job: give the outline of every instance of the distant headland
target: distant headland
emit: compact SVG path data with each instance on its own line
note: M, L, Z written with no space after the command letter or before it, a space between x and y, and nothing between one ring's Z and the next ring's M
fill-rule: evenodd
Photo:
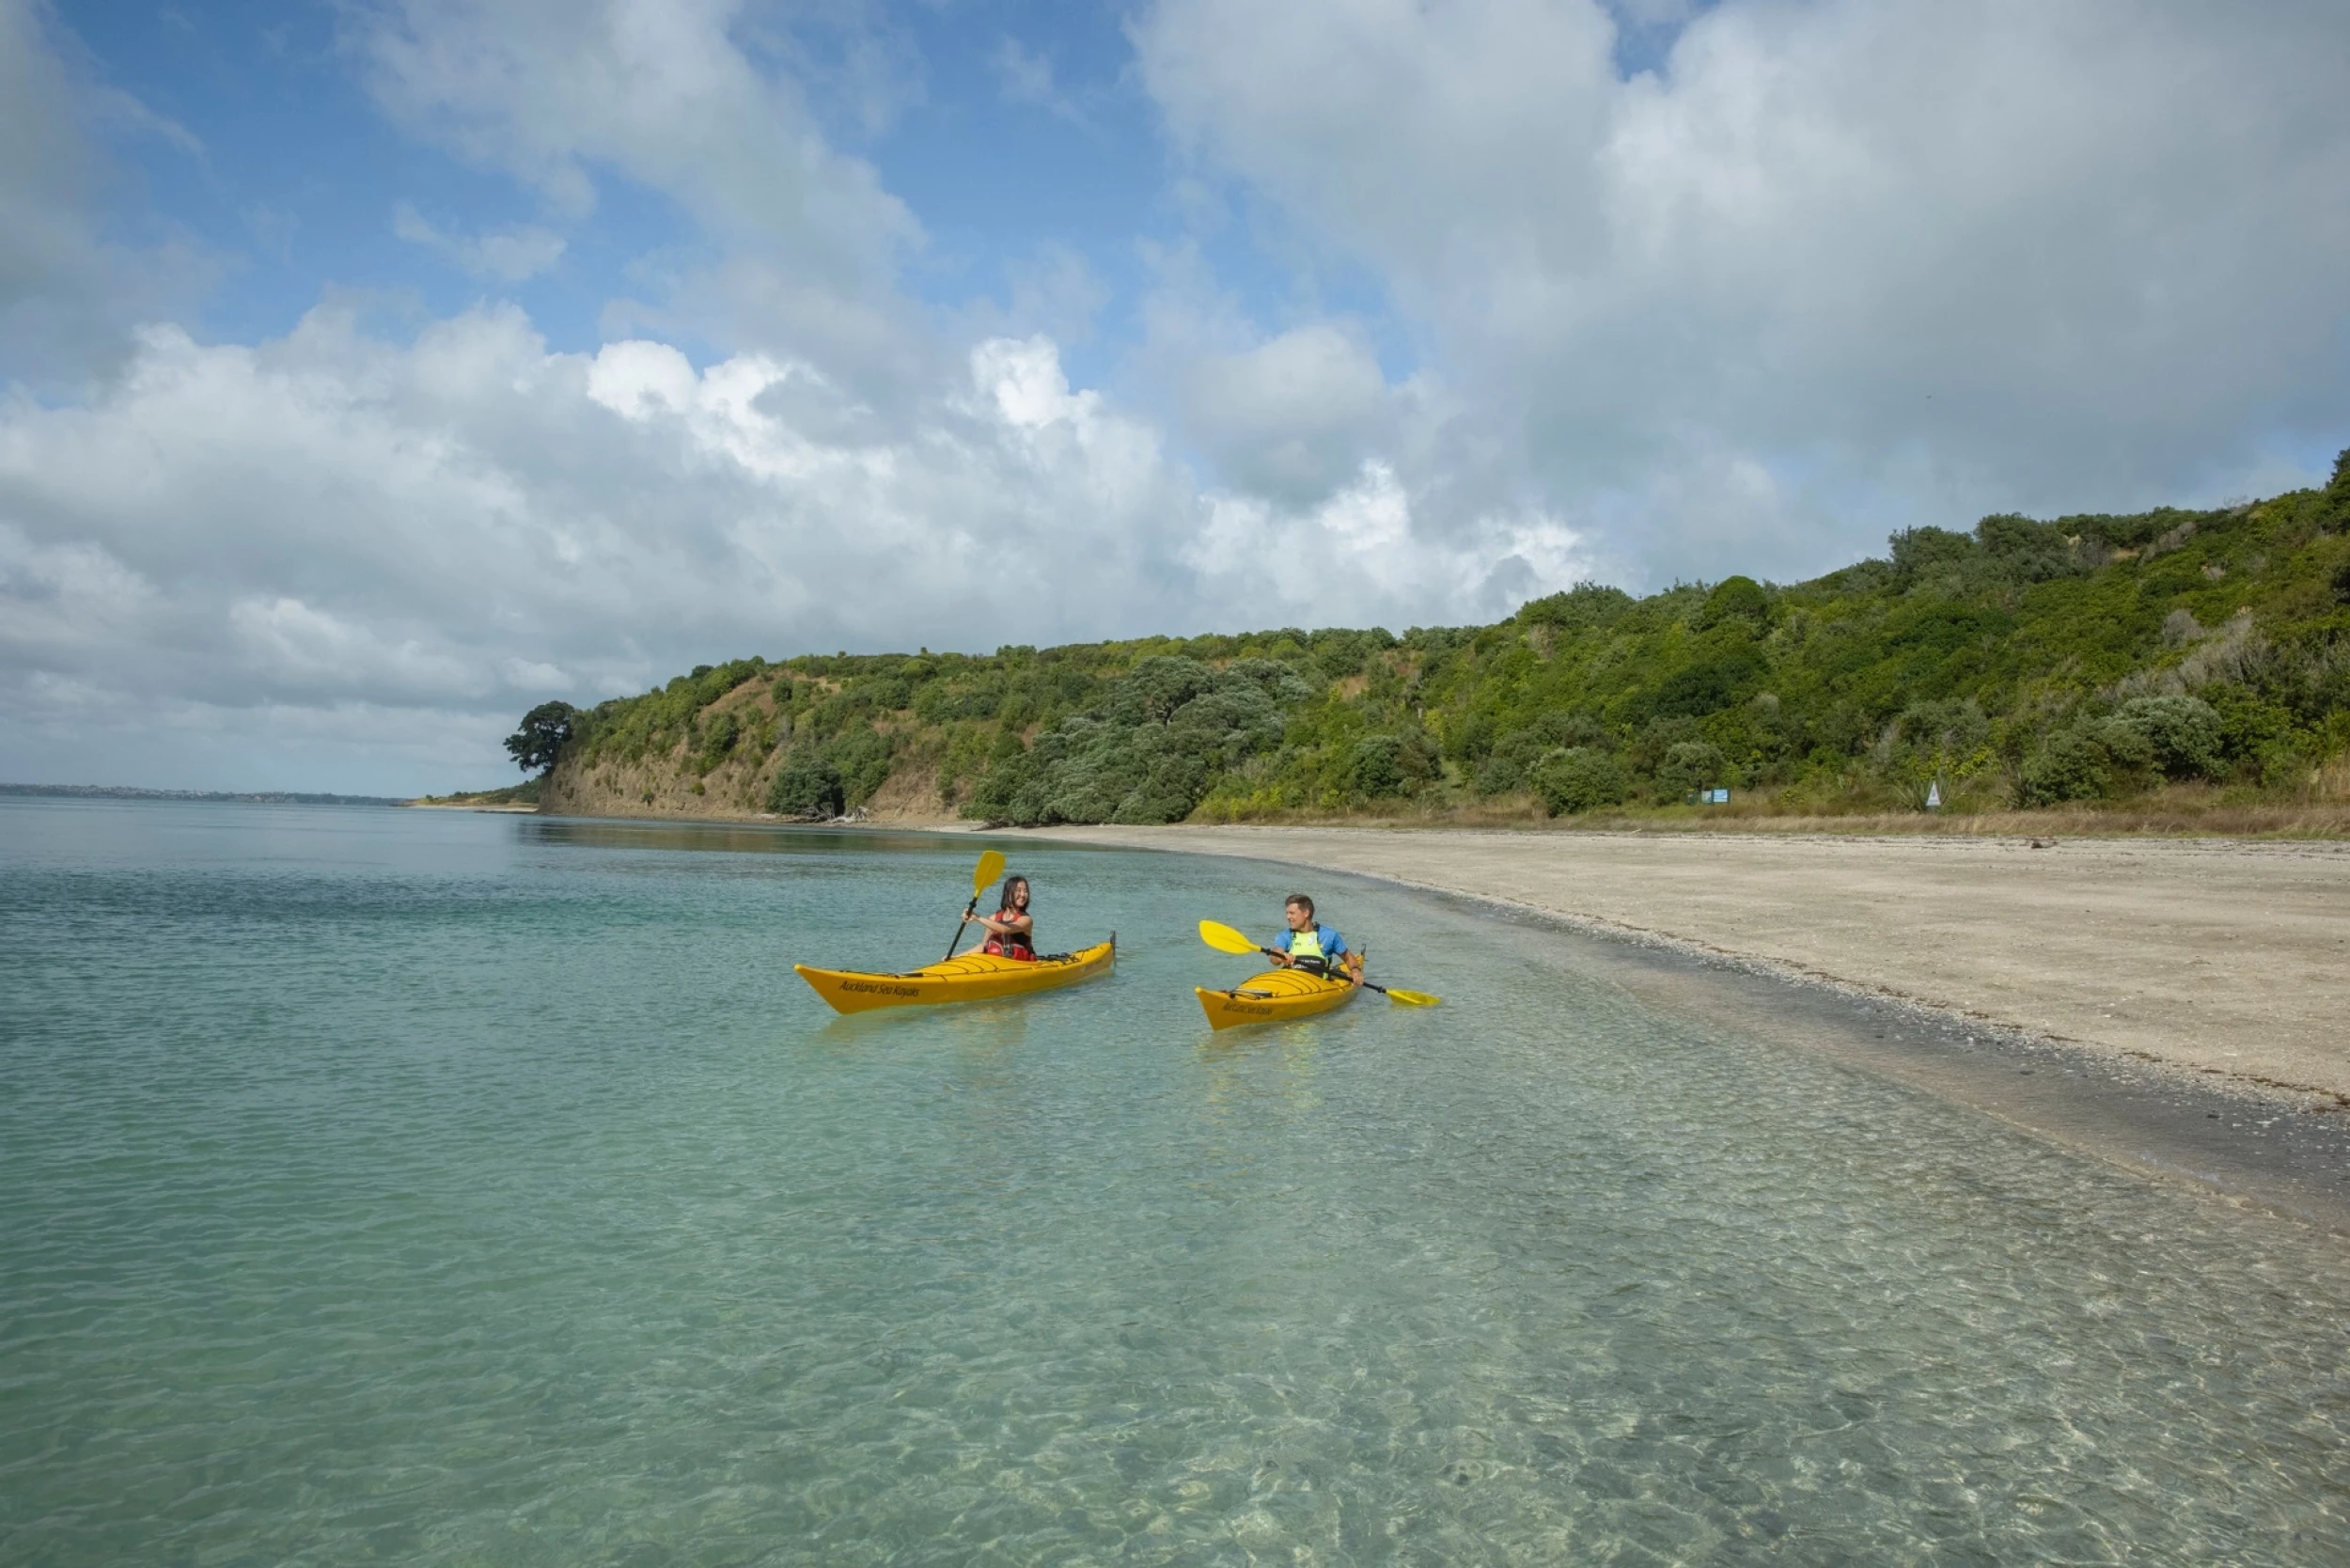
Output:
M0 795L97 798L105 799L346 806L398 806L405 803L397 797L294 792L212 792L149 789L125 786L0 783Z
M2350 451L2326 486L2209 510L1983 519L1969 532L1918 526L1891 536L1888 554L1794 586L1733 576L1638 597L1592 584L1535 600L1496 625L1263 632L951 653L755 657L698 667L649 693L585 708L541 703L508 743L548 812L614 816L954 823L1009 825L1329 821L1654 826L1984 823L2027 814L2204 832L2350 832ZM525 785L495 804L525 806Z

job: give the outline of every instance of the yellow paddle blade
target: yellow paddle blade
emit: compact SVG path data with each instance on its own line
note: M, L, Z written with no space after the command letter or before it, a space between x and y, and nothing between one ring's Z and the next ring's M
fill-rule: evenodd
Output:
M1409 1006L1435 1006L1441 1004L1441 998L1434 995L1421 992L1388 987L1386 993L1393 1002Z
M1007 858L999 852L992 849L981 853L973 873L973 895L976 900L1004 873Z
M1261 950L1261 946L1234 928L1214 921L1203 919L1198 924L1198 934L1203 943L1221 951L1237 954L1255 954Z

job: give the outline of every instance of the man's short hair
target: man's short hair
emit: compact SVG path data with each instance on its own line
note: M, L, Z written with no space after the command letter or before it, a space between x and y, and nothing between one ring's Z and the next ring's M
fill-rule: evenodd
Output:
M1309 896L1302 893L1292 893L1285 901L1286 905L1303 907L1310 918L1316 912L1314 902Z

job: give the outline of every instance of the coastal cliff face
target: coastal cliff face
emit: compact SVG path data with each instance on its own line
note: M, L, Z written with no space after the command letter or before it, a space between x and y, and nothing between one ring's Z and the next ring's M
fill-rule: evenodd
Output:
M770 804L777 774L790 755L791 706L772 682L754 679L737 684L697 712L672 740L655 733L639 751L621 745L568 748L544 781L539 808L544 814L650 819L778 820ZM912 755L858 806L867 820L912 826L947 824L959 821L954 808L939 796L937 769ZM733 738L724 748L713 748L713 738L723 733Z

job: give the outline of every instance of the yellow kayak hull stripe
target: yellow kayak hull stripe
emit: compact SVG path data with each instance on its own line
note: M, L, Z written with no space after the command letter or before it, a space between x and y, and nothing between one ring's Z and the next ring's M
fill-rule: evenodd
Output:
M837 1012L854 1013L880 1008L985 1000L1058 989L1108 974L1114 964L1115 939L1059 958L1026 962L976 952L901 974L829 970L798 964L793 968Z
M1292 969L1277 969L1261 974L1228 990L1194 989L1212 1028L1220 1029L1238 1026L1306 1017L1336 1010L1352 1000L1359 988L1347 981L1330 980Z

